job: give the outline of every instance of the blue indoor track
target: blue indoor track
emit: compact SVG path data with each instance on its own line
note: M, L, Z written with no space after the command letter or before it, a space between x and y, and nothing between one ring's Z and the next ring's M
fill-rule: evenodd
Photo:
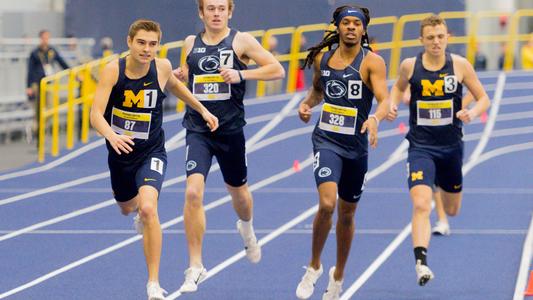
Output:
M526 237L532 217L533 205L533 73L506 73L500 107L493 104L487 122L477 120L465 126L465 168L463 205L459 215L451 219L452 235L445 237L432 237L428 261L436 277L424 287L417 286L410 234L411 204L407 190L404 135L398 128L400 123L408 124L406 107L402 105L399 119L393 122L381 121L378 148L369 151L369 181L356 212L356 232L345 274L343 299L379 300L420 299L465 300L505 300L513 298ZM164 124L167 139L168 171L159 202L159 215L164 231L160 275L160 285L169 292L169 299L295 299L295 289L310 258L312 222L318 200L310 163L312 149L310 135L317 117L316 112L309 124L302 123L295 112L302 94L277 96L246 100L249 180L254 198L254 225L264 250L260 264L251 265L244 255L242 242L235 228L236 217L215 160L208 178L204 202L206 208L207 230L204 240L204 264L210 273L196 293L180 295L177 291L183 281L183 272L188 266L188 255L183 225L184 165L185 150L180 115L168 115ZM146 299L146 271L141 238L132 228L132 217L123 217L112 197L107 167L107 154L101 138L93 137L89 145L82 145L58 158L48 157L45 166L57 160L63 163L33 171L37 164L0 175L0 299ZM333 228L321 257L326 271L335 263L335 236ZM480 77L490 97L494 99L499 73L481 73ZM327 275L323 275L318 282L312 299L320 299L327 284ZM483 133L492 116L496 118L494 125L485 139ZM482 151L470 159L476 147ZM526 270L533 269L528 260Z

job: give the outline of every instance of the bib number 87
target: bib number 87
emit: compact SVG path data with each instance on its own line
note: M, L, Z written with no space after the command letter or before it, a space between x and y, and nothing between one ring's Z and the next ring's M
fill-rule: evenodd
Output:
M134 128L134 126L136 122L134 121L125 121L124 128L126 130L130 130L131 132Z
M333 125L342 126L344 125L344 116L334 115L336 114L330 114L330 117L329 124Z

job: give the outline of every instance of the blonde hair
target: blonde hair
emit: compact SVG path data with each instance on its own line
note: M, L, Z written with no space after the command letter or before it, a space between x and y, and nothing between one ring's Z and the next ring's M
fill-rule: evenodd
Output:
M234 7L235 7L234 0L228 0L228 8L230 12L233 11ZM198 6L199 11L203 11L204 5L204 0L197 0Z
M444 25L447 29L447 25L444 19L437 15L432 15L422 20L420 24L420 34L421 38L423 35L423 31L424 27L428 26L432 26L433 27L439 25Z
M128 35L132 41L135 36L139 30L144 30L148 32L156 32L158 35L158 41L162 40L161 39L162 33L159 23L156 22L151 20L145 19L139 19L130 25Z

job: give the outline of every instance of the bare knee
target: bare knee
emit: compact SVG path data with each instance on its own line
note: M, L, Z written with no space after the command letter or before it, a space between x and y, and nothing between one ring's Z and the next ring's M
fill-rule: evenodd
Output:
M421 214L427 215L429 216L431 212L431 203L429 199L425 199L424 197L417 197L413 198L413 208L416 213Z
M341 200L338 201L340 201L339 205L338 218L338 224L346 227L351 226L354 222L354 218L356 205L357 204L344 202L343 204Z
M336 200L334 196L326 196L321 198L318 211L318 215L322 217L331 218L334 212Z
M187 187L185 193L185 197L186 205L193 208L200 208L202 205L202 193L201 189L194 187Z
M155 205L152 203L143 203L139 208L139 213L141 217L142 220L150 220L156 217L157 215L157 210L156 205Z
M460 193L451 193L443 192L442 198L443 206L445 211L448 216L455 216L459 213L461 206L462 194Z

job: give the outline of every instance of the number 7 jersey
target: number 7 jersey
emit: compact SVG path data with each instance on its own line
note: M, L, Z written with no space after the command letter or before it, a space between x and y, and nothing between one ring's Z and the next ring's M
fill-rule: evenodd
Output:
M324 100L322 104L320 116L312 136L313 145L315 150L325 149L333 151L342 157L354 159L368 154L368 141L367 134L360 134L361 126L367 119L372 106L372 102L374 95L362 80L359 70L362 62L369 50L363 47L348 67L341 70L334 69L328 66L328 62L334 53L336 49L324 53L320 63L320 82L323 88Z
M446 52L446 58L444 67L437 71L430 71L424 68L422 61L422 53L419 53L416 58L413 74L409 81L411 96L409 105L410 113L410 117L409 121L410 127L407 138L412 145L428 145L433 146L454 145L461 142L462 136L462 122L456 117L456 113L461 110L462 100L462 85L457 79L454 72L452 56L449 52Z

